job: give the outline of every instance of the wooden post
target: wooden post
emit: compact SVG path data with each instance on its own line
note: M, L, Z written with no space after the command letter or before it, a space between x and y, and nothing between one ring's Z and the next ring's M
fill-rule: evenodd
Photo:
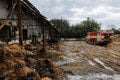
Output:
M18 22L19 34L19 43L22 47L23 45L23 32L22 21L21 8L21 0L18 0L17 7L18 5L18 12L17 10L18 14L17 12L18 18Z
M42 33L43 31L43 37L42 35L43 39L43 50L45 50L45 25L43 25L43 29Z
M42 29L43 27L42 32L42 41L43 43L42 48L39 53L42 54L44 54L46 52L45 47L45 24L43 22Z
M63 23L62 18L61 16L61 21L60 32L61 30L60 38L62 38L63 29L62 31Z

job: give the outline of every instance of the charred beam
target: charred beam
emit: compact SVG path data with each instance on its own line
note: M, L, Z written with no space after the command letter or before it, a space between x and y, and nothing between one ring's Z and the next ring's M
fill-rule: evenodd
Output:
M17 10L18 14L17 13L18 17L18 22L19 34L19 44L23 46L23 32L22 21L21 8L21 0L18 0L17 4L18 8L18 12Z

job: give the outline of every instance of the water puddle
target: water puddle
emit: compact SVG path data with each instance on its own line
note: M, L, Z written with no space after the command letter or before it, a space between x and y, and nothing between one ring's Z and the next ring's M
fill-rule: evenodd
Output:
M88 75L82 75L84 76L78 75L67 75L67 78L63 80L120 80L120 75L115 74L113 75L99 74L90 74Z
M109 70L115 71L113 69L104 65L104 63L99 60L100 59L94 58L94 62L95 61L100 64L105 68Z
M88 60L88 62L90 65L95 66L95 64L90 60Z
M57 64L62 65L63 65L75 62L76 60L72 58L69 58L65 61L57 61Z

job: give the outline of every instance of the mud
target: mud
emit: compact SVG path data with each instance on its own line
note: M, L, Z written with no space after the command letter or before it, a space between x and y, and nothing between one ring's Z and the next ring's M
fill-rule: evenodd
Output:
M81 41L61 41L59 49L53 50L53 53L52 53L52 50L51 53L57 55L55 58L54 56L51 58L50 56L49 58L56 62L58 64L63 68L67 76L66 80L119 80L120 76L120 42L113 42L110 44L106 46L92 45L85 43L87 42ZM66 59L64 59L58 58L62 55L64 55L65 56L61 56ZM97 75L99 75L98 77L94 77ZM77 79L76 76L79 76ZM54 57L54 59L52 59L53 57ZM94 75L91 75L92 74ZM103 77L104 76L106 77Z
M18 44L6 45L8 44L2 45L0 45L0 72L0 80L8 80L12 79L17 80L28 80L26 79L33 80L79 80L120 80L120 42L118 37L115 37L115 40L110 44L105 46L93 45L87 44L86 42L82 41L61 41L58 46L58 44L51 46L52 47L48 46L45 48L47 48L46 53L39 56L36 56L37 52L38 54L40 49L41 49L41 45L35 44L30 44L24 45L24 48L22 47ZM63 76L64 74L64 78Z

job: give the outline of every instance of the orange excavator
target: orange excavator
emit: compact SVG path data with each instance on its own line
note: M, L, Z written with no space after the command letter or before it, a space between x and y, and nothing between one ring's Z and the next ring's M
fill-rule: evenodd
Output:
M14 10L17 3L17 0L10 9L7 17L2 23L2 25L0 25L0 30L6 25L9 20L9 18Z

